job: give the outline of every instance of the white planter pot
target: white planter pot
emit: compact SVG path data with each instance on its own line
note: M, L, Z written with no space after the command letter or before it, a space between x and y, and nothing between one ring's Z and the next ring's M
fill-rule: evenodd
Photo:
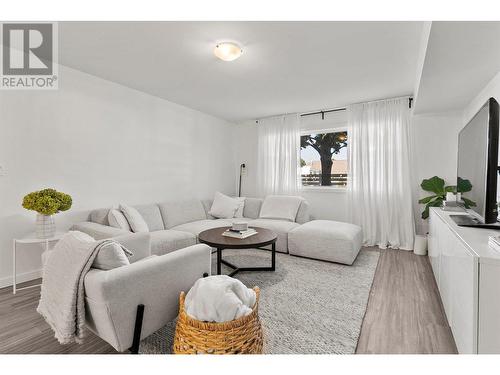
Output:
M54 237L56 232L55 220L53 215L44 215L38 213L36 219L36 234L37 238L41 239L45 239Z
M414 249L414 253L417 255L426 255L427 253L427 236L421 235L417 235L415 236Z

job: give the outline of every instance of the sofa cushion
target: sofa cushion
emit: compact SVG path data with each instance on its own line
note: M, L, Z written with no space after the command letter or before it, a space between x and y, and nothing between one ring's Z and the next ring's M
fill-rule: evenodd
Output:
M243 197L231 197L239 201L239 206L235 214L234 215L235 218L243 218L244 216L244 211L245 203L247 198ZM214 219L216 218L209 214L209 213L213 203L213 200L203 200L201 201L206 213L207 219ZM258 212L257 214L254 218L258 217Z
M129 259L135 255L122 245L118 239L114 242L110 242L102 247L97 254L91 267L97 269L106 270L113 269L118 267L125 266L131 264ZM42 267L44 267L49 257L53 254L53 250L44 251L41 255Z
M260 211L263 200L259 198L250 198L246 197L245 200L243 212L243 217L255 219L257 219L259 216Z
M263 219L257 219L249 222L249 227L260 227L274 231L277 235L276 250L280 252L287 253L288 251L288 233L292 230L300 226L300 225L294 222L287 221L283 220Z
M163 255L171 252L183 248L196 244L196 236L190 233L174 230L162 230L158 231L150 232L151 240L151 254L158 255Z
M302 197L294 196L270 195L265 198L260 211L259 218L266 219L289 220L287 221L295 222L298 210L301 204L304 199Z
M148 227L150 231L156 231L165 229L161 214L159 208L157 204L147 204L145 205L138 205L134 206L141 215Z
M107 225L109 226L108 216L110 209L111 208L99 208L101 209L96 209L91 211L89 217L89 221L99 224L103 225Z
M325 220L314 220L300 226L289 233L289 254L351 265L356 258L360 250L362 243L362 228L354 224Z
M217 191L215 194L214 200L210 209L209 214L210 215L217 218L226 219L235 217L236 212L240 206L240 200L235 199L223 194Z
M231 226L232 224L230 220L222 219L217 219L213 220L208 219L204 220L201 220L183 224L174 227L171 229L175 230L187 232L194 234L196 236L203 231L214 228L227 226Z
M200 220L206 220L207 216L200 200L192 199L193 200L164 202L159 204L160 211L162 216L165 228L170 229L178 225Z
M128 258L131 264L138 261L151 255L151 237L149 232L147 233L131 233L125 234L118 236L112 237L115 241L122 245L134 254Z
M95 268L103 270L108 270L131 264L130 263L128 257L134 256L132 255L134 254L117 242L113 241L109 241L109 242L102 245L92 264L92 268Z
M138 210L133 207L124 204L120 204L120 209L125 216L131 228L134 233L145 232L149 232L149 228L148 228L147 224Z
M108 221L110 226L116 228L125 229L123 230L131 231L131 228L126 218L123 213L120 210L116 209L110 209L108 215Z
M211 216L209 213L211 207L213 202L213 200L205 199L206 200L202 200L201 202L205 211L206 217L208 219L215 219L215 217Z
M296 216L295 221L299 224L303 224L310 221L309 204L306 200L303 200L300 205Z

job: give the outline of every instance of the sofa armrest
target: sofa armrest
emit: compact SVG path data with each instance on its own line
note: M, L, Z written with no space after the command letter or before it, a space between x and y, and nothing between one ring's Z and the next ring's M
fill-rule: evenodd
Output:
M124 351L132 345L135 318L137 306L142 303L145 307L141 338L147 337L171 321L177 316L179 295L181 291L188 291L196 280L211 272L211 250L209 246L202 244L198 244L164 255L150 258L125 266L106 271L93 269L86 274L85 281L85 292L87 300L87 320L90 329L103 338L119 351Z
M77 223L72 226L71 229L72 230L80 231L85 233L97 240L105 239L114 237L126 234L130 234L131 232L123 229L117 228L96 223L92 222L80 222L82 223Z

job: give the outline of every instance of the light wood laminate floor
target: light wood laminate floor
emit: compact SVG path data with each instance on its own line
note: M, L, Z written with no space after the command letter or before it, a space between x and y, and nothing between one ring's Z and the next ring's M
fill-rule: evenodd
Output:
M434 353L447 354L457 353L456 345L446 318L440 297L428 257L415 255L411 252L387 249L380 251L380 256L369 299L356 352L360 354L430 354Z
M377 268L357 348L357 353L456 353L456 347L444 313L428 258L414 255L410 252L393 250L382 250ZM14 296L9 288L0 289L0 353L97 353L117 353L114 349L102 340L90 333L84 344L60 345L54 337L53 332L35 310L39 299L39 287L20 291Z

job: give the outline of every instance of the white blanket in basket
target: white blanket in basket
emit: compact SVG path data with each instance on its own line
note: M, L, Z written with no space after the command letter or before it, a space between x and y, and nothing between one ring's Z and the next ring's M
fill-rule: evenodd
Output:
M218 275L199 279L187 294L185 300L185 305L186 313L193 318L201 321L214 322L224 322L233 320L250 314L256 301L256 295L254 290L248 288L240 281L225 275Z

